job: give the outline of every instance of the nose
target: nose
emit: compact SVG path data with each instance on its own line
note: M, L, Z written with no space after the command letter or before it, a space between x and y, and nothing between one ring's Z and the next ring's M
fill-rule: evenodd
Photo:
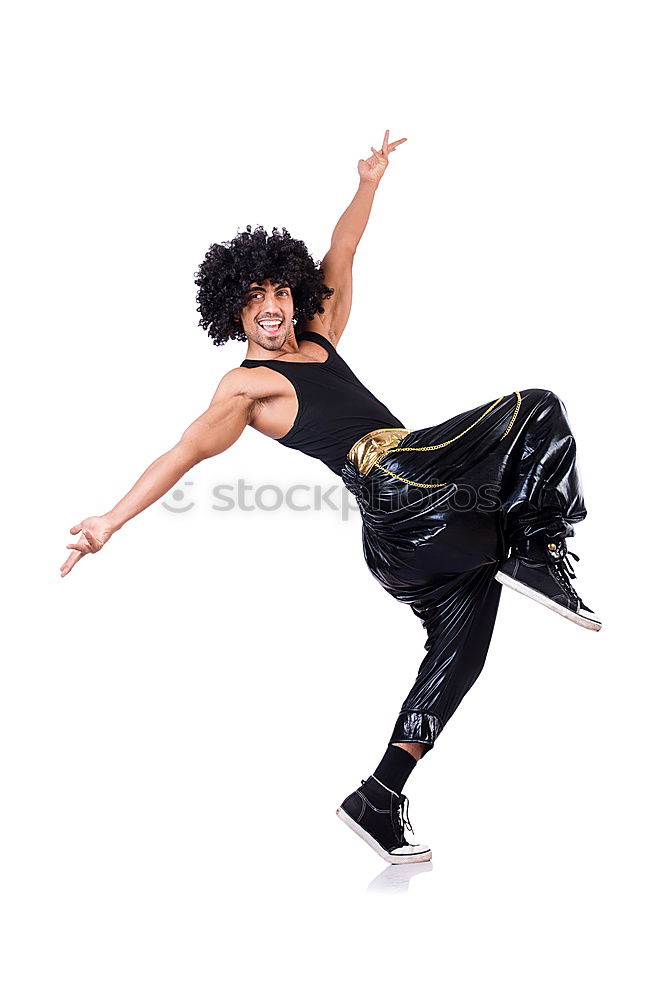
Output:
M263 314L266 314L280 316L281 312L279 307L279 303L276 297L276 293L274 291L270 291L265 294L263 306Z

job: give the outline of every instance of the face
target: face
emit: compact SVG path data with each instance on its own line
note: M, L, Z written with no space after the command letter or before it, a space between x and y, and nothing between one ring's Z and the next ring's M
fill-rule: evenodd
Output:
M287 283L273 283L268 279L260 283L254 281L247 289L244 306L240 314L241 322L248 339L254 341L262 347L271 350L280 349L293 329L294 304L291 289Z

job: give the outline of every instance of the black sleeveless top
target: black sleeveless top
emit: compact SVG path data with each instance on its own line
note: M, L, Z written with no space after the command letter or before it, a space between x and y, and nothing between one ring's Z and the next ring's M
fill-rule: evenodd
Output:
M279 359L268 360L246 359L240 365L247 367L266 366L283 374L294 386L298 400L299 408L293 425L283 437L275 439L284 445L321 460L339 476L347 454L353 444L371 430L384 427L401 427L405 426L359 380L329 341L320 334L312 331L295 334L297 340L311 340L323 346L329 354L325 362L290 362Z

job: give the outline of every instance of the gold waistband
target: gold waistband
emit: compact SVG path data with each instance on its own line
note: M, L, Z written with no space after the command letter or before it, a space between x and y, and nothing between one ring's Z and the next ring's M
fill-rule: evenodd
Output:
M369 432L356 442L347 454L347 458L355 464L361 474L366 474L376 465L391 476L412 486L432 489L449 485L444 482L422 483L407 479L378 464L379 458L390 451L427 452L445 448L461 438L470 431L500 404L506 396L500 396L470 425L450 439L430 445L415 447L404 446L398 447L399 442L413 431L403 428L381 428ZM522 403L521 393L515 389L513 393L515 400L514 411L506 429L499 439L500 442L509 434L515 422Z
M381 457L392 448L397 446L400 441L412 431L405 428L379 428L369 432L354 443L346 457L355 465L361 474L366 475Z

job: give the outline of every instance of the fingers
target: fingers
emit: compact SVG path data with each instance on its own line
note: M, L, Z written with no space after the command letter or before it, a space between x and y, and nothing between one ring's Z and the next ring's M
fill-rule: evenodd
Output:
M60 568L61 576L66 576L71 570L76 563L82 556L82 554L77 552L72 552L62 565Z
M380 150L376 150L373 146L370 147L373 154L376 157L380 160L385 159L388 161L389 154L395 150L398 146L407 141L406 137L389 143L390 130L387 129L385 132L382 146Z
M102 547L103 543L94 537L89 531L89 529L82 529L83 538L75 542L67 544L66 548L74 550L82 555L99 551Z
M67 558L60 568L61 575L66 576L71 570L78 560L87 554L97 552L103 547L103 541L96 538L88 528L84 527L81 522L70 529L71 533L82 533L82 537L75 542L67 544L66 548L72 550Z
M89 529L83 528L83 533L90 547L91 551L95 552L99 551L102 547L103 543L94 536L92 534Z

